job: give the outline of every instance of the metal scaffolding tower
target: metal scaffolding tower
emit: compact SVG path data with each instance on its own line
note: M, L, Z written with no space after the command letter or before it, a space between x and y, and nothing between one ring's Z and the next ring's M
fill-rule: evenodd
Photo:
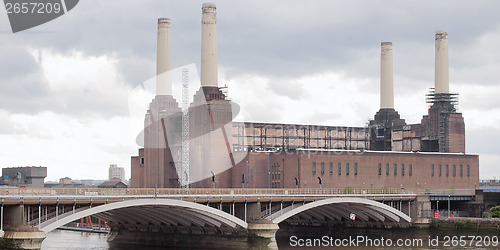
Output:
M181 179L181 186L184 188L189 188L190 181L189 170L189 133L190 129L189 120L189 72L187 68L182 69L182 146Z
M438 109L438 115L439 115L437 136L439 148L438 152L447 152L447 148L448 144L447 137L448 132L447 119L451 113L456 113L456 106L458 103L458 94L454 93L435 93L434 89L431 88L430 94L427 94L427 103L432 105L431 108Z

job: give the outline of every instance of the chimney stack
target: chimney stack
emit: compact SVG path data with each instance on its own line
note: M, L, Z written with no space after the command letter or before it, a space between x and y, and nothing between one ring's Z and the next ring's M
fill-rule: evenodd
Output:
M169 18L159 18L158 21L157 49L157 56L156 89L156 95L172 95L172 82L170 70L171 70L171 23Z
M380 85L380 109L394 109L394 94L393 85L394 87L393 80L393 57L392 42L381 42L381 62Z
M448 47L448 35L446 31L437 31L435 37L435 93L449 93L449 68Z
M216 5L213 3L203 3L202 8L202 36L201 43L202 41L201 56L201 87L208 86L218 87L217 62L217 41L216 18Z

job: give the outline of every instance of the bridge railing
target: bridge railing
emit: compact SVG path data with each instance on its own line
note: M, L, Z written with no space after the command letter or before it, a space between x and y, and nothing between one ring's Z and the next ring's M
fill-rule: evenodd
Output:
M242 195L339 195L397 194L412 194L416 195L425 194L467 195L475 195L475 189L413 189L409 190L399 189L358 189L350 188L336 189L326 188L322 189L314 188L278 189L202 189L193 188L187 189L174 188L166 189L144 188L51 188L12 188L0 188L0 196L97 196L187 196L198 195L202 196L207 195L229 195L233 196Z

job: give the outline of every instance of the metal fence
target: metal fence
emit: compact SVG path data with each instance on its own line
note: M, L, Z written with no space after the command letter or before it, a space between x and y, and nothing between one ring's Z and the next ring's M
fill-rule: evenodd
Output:
M418 213L419 214L413 215L411 215L420 218L442 218L461 217L469 217L469 213L468 211L450 210L451 211L445 210L436 210L432 209L434 210L423 210Z

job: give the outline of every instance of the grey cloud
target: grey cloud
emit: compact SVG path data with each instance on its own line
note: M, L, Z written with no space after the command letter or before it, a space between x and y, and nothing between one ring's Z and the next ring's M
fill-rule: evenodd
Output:
M19 75L27 75L37 71L38 67L34 59L26 50L26 48L19 47L12 44L7 43L0 47L0 58L3 60L0 60L0 74L4 80L8 80Z
M273 91L276 95L284 96L294 100L300 100L306 97L307 97L305 91L304 92L304 87L300 82L296 82L291 79L290 79L271 78L268 84L269 90Z
M298 75L327 68L342 68L355 75L363 74L367 70L373 73L378 71L365 68L349 67L349 64L357 66L356 62L360 60L373 48L378 48L380 41L392 40L399 46L409 42L413 43L434 45L434 30L447 29L456 43L472 43L476 36L492 28L491 26L484 26L482 22L490 22L497 16L494 10L469 3L441 3L429 2L416 4L395 2L364 2L363 7L357 2L338 4L314 1L291 4L284 3L286 11L282 11L279 3L268 7L268 11L261 15L253 15L253 17L239 17L248 20L249 25L236 25L226 24L221 12L219 22L220 27L228 26L219 33L223 38L225 31L238 39L229 39L220 51L222 57L225 49L240 54L236 57L246 60L239 70L250 71L257 71L262 74L285 75ZM415 59L413 49L397 52L413 58L413 64L419 64ZM372 64L370 68L378 69L378 64ZM433 64L426 64L425 68L432 68ZM429 54L433 56L432 46ZM316 8L306 8L309 6L316 6ZM236 20L236 16L228 21ZM249 7L251 13L255 10ZM478 14L479 8L483 13Z
M251 119L246 118L245 121L258 122L264 122L275 123L280 122L282 115L281 110L285 108L282 103L266 100L266 96L262 96L260 99L250 103L247 103L246 107L245 112Z
M127 96L123 94L125 92L115 92L116 95L109 96L106 92L87 88L82 91L76 90L72 91L68 91L63 94L55 92L49 88L49 84L43 73L41 68L33 56L27 52L24 48L12 46L5 46L0 48L0 58L2 58L0 65L0 108L11 113L28 113L32 114L47 110L75 115L92 113L106 115L125 115L128 113L127 108Z
M18 133L22 132L21 130L17 129L9 116L9 113L3 110L0 110L0 120L3 122L0 122L0 135L3 134L7 134Z
M438 29L447 29L457 43L471 43L479 35L495 27L491 24L497 22L495 2L485 1L480 4L468 2L444 1L437 3L433 1L408 2L394 1L371 1L367 2L351 1L323 1L303 2L279 1L271 3L264 1L218 1L219 60L221 64L231 66L236 74L244 72L281 76L286 75L295 76L328 69L341 67L363 59L359 57L369 50L378 47L380 41L391 40L401 44L412 42L432 44L434 31ZM172 18L174 64L185 64L199 61L200 21L201 1L150 1L146 3L138 1L83 1L71 12L46 26L41 26L37 29L54 30L52 33L38 34L36 39L19 39L18 42L52 47L59 50L79 49L91 54L132 52L132 56L144 57L154 61L154 54L156 38L156 17L167 16ZM368 70L374 74L374 70L344 67L355 75ZM413 51L398 51L411 55ZM371 68L378 68L375 63Z
M39 66L31 54L30 54L23 48L7 44L7 45L0 47L0 72L0 106L3 110L18 112L30 112L33 110L39 110L39 107L44 105L43 98L47 93L46 81Z
M379 47L381 41L393 41L395 50L395 73L402 76L419 79L419 86L402 84L400 91L428 87L433 81L434 32L439 29L449 30L450 38L450 66L459 69L466 65L471 55L459 55L465 48L474 46L481 34L498 29L500 21L496 12L500 4L495 1L470 2L466 1L421 1L417 2L401 1L278 1L270 3L266 1L218 1L219 66L229 69L228 78L243 74L256 74L278 79L285 79L330 70L341 72L353 77L379 77ZM2 71L5 66L0 66L2 81L15 82L32 82L39 90L30 89L29 95L44 96L43 79L36 75L36 65L22 52L14 52L28 48L48 48L63 53L73 50L83 51L87 55L111 54L119 60L119 68L126 84L135 85L152 76L155 70L156 17L170 17L172 21L173 67L200 61L201 1L113 1L83 1L67 15L25 33L15 34L2 33L2 40L16 48L1 61L16 70ZM84 102L100 112L120 112L115 105L84 94L73 96L76 100L62 100L67 110L80 109ZM282 89L279 83L271 86L284 95L301 98L300 93ZM26 80L26 72L21 70L30 70L32 79ZM493 72L485 72L488 77L492 78ZM12 95L19 96L16 91L10 91ZM7 30L5 22L0 27Z
M118 61L118 69L123 77L124 82L131 86L136 86L143 83L146 80L151 78L155 76L156 70L156 66L155 62L151 61L150 58L138 57L140 56L127 55L129 56L123 56L117 59Z
M467 148L466 149L468 153L475 154L481 153L482 154L498 154L498 148L494 146L500 139L500 130L491 128L489 129L480 129L472 130L470 129L466 130L466 144Z

